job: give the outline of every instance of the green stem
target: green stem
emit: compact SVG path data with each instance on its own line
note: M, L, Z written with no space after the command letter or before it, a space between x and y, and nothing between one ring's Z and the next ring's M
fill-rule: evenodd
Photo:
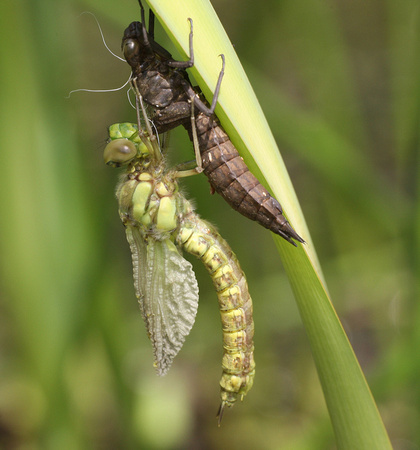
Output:
M313 244L290 180L264 116L243 69L225 32L209 1L205 0L149 0L150 5L174 42L184 54L188 55L188 17L194 20L194 47L196 64L191 71L210 102L220 66L219 54L224 53L226 60L226 71L216 112L226 130L249 166L262 181L267 183L282 204L289 219L299 234L308 242L296 249L275 236L279 252L291 284L309 341L336 437L338 449L390 449L391 445L369 388L353 351L329 298Z

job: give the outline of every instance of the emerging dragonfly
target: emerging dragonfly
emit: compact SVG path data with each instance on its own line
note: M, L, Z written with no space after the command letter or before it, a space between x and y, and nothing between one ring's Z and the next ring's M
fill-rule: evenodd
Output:
M147 134L143 131L139 120L138 125L127 123L114 124L109 129L110 141L104 151L105 162L113 167L127 166L117 189L120 217L125 227L132 254L135 289L146 328L153 347L155 363L158 375L165 375L191 329L195 319L198 303L198 288L196 278L191 265L182 255L182 249L201 259L213 281L218 297L222 323L224 353L222 363L223 373L220 381L221 391L221 403L218 414L219 426L225 408L233 405L239 396L243 398L252 387L255 371L253 335L252 303L245 276L234 253L213 226L199 217L188 200L179 191L177 179L197 172L189 170L167 169L164 158L147 121ZM144 116L145 112L141 97L136 100L141 104Z
M294 240L303 243L304 241L294 230L283 215L282 207L249 170L220 124L214 113L224 71L224 58L222 54L223 66L217 83L211 107L201 95L198 88L193 88L187 74L186 69L194 65L193 40L193 23L190 18L191 31L189 37L190 57L189 61L175 61L169 52L154 41L154 13L149 10L149 32L146 28L144 8L140 0L142 22L132 22L124 32L122 46L125 58L132 69L132 84L154 111L151 117L160 134L180 125L185 126L192 141L194 132L193 127L197 128L198 149L196 155L198 170L202 169L208 178L213 189L217 192L237 211L279 235L294 245ZM194 117L194 107L199 113Z

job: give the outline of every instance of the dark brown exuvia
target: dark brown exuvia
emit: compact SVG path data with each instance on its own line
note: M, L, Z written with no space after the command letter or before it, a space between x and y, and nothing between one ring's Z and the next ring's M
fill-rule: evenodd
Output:
M210 108L205 99L201 97L199 88L192 87L186 69L194 65L192 20L190 18L191 30L189 37L190 57L188 61L173 61L171 54L154 41L154 13L149 11L149 31L146 30L144 8L139 0L142 22L132 22L124 32L122 47L125 58L132 69L132 80L145 102L153 108L153 113L149 116L160 134L181 125L188 131L189 137L193 140L193 126L194 120L202 160L201 165L213 189L218 193L236 210L246 217L259 223L266 228L279 235L296 246L293 239L304 244L304 241L294 230L283 215L282 208L278 201L272 196L249 170L220 124L214 112L224 71L224 58L222 54L223 66L219 76L212 103Z

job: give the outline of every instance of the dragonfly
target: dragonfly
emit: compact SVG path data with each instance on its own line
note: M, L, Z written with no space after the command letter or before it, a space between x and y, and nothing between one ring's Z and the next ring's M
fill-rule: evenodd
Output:
M253 338L254 334L253 309L246 279L237 258L228 244L211 224L199 217L191 204L179 190L178 179L197 173L192 169L167 168L165 157L147 121L145 132L139 118L137 124L119 123L109 126L109 141L104 151L104 162L113 167L126 167L116 191L119 207L119 214L125 229L132 256L135 291L154 353L154 365L159 376L165 375L182 346L193 325L197 311L199 297L197 281L191 264L182 256L184 250L200 259L209 273L217 294L222 323L223 341L222 375L220 381L221 403L217 414L219 427L225 410L247 394L252 387L255 373L254 348ZM146 113L140 97L144 118Z
M189 36L189 46L190 58L186 61L177 61L172 58L171 54L154 40L154 15L152 10L149 11L149 31L145 25L145 10L140 0L141 22L132 22L125 30L122 42L124 57L132 69L132 85L154 111L151 117L160 134L181 125L187 130L191 140L196 136L198 143L196 154L197 169L208 177L212 190L220 194L233 208L246 217L257 222L266 228L279 235L295 246L294 240L304 244L304 241L291 226L284 216L281 205L267 190L250 171L226 133L214 113L224 72L225 60L222 54L222 66L210 107L197 87L192 86L186 70L194 65L193 37L193 21L189 18L191 29Z

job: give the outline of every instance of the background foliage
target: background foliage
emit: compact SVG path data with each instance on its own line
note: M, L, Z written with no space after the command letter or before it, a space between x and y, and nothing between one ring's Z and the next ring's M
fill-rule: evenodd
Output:
M66 99L69 90L81 87L101 89L120 87L129 75L128 66L112 57L104 48L92 16L79 14L86 9L97 14L109 45L118 54L123 29L140 15L135 0L113 1L82 1L22 0L0 5L0 73L2 149L0 155L0 446L54 448L227 448L335 448L332 430L304 333L286 277L278 277L280 264L269 233L232 212L220 198L210 197L206 178L187 179L184 186L203 217L215 223L237 254L246 273L255 305L257 380L245 402L227 411L221 430L214 426L219 394L221 336L216 297L206 273L195 260L201 293L197 323L169 374L161 380L154 375L151 352L133 292L129 252L113 195L118 173L102 164L107 125L135 118L123 91L103 94L78 93ZM265 1L263 7L244 0L212 1L244 65L282 151L314 240L331 294L373 392L395 449L415 449L420 445L419 424L419 282L420 228L419 192L420 7L416 1ZM191 147L181 129L170 138L178 161L191 157ZM173 49L161 29L157 28L158 42Z

